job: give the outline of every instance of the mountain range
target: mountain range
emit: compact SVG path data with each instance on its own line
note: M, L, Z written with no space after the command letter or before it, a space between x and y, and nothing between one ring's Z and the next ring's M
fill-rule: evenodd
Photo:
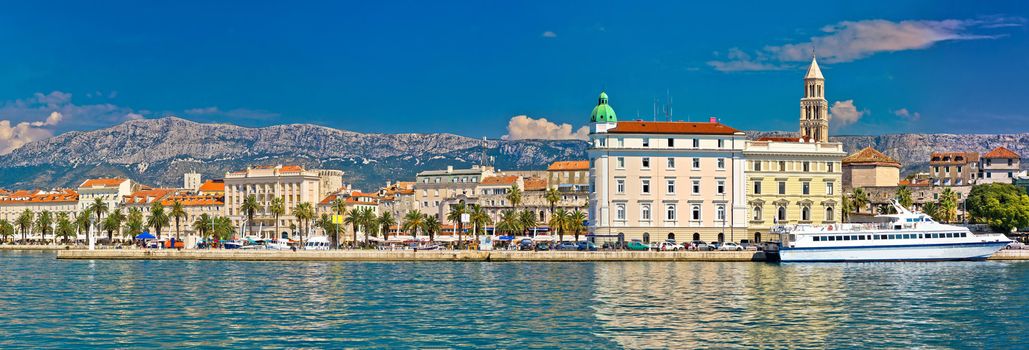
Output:
M108 128L90 131L75 131L27 144L0 158L0 188L36 188L75 187L85 178L122 176L153 186L181 186L183 173L196 170L206 178L222 178L226 171L245 169L249 165L300 164L310 168L340 169L346 172L345 181L360 189L372 190L388 181L412 181L416 173L423 170L468 167L479 163L484 156L500 170L539 170L556 160L584 159L587 143L575 140L485 140L444 133L420 134L394 134L362 133L307 124L293 124L254 128L225 124L205 124L174 117L134 120ZM985 152L997 146L1005 146L1021 154L1029 154L1029 133L988 135L950 134L891 134L875 136L836 136L831 140L842 142L849 153L869 145L903 162L905 172L924 171L931 151L966 151ZM792 135L787 132L748 132L748 137Z

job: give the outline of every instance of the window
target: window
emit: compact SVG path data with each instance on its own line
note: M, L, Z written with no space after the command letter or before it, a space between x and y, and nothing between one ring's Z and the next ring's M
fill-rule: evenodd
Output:
M725 206L723 205L718 205L716 208L716 212L717 220L720 221L724 221L726 217L725 212Z
M644 232L642 238L643 236L643 242L646 243L650 243L650 236L648 232Z
M802 182L802 194L807 195L811 194L810 193L810 182L805 182Z
M624 157L617 157L617 161L616 168L619 169L624 169L625 165L625 161Z
M718 180L717 183L717 194L724 194L725 192L725 181L723 180Z
M643 145L643 147L648 147L650 146L650 142L649 138L644 138L642 139Z
M626 219L625 204L617 204L616 207L616 220L624 221Z
M825 210L825 221L834 221L834 211L832 207L827 207Z
M761 181L756 181L755 180L753 189L754 194L761 194L762 187L761 186Z
M1013 159L1007 159L1007 164L1008 166L1012 166L1013 164Z
M779 222L783 222L787 221L786 208L783 206L779 206L777 209L777 219Z
M692 168L695 169L700 169L700 158L693 158L692 161Z
M675 180L673 179L668 179L667 181L666 179L667 189L667 193L670 194L674 194L675 192Z
M725 169L725 159L723 158L718 158L717 161L717 168L720 169Z
M802 207L801 218L802 221L810 221L810 208L805 206L806 207Z
M667 159L667 168L670 169L674 169L675 167L675 158L670 157L668 158Z
M783 195L786 193L786 182L784 181L779 181L778 184L778 194Z
M651 208L649 204L644 204L642 205L641 206L641 220L647 221L651 220Z
M650 158L648 157L643 157L642 160L642 168L645 169L649 169L650 167Z
M724 146L724 140L722 139L718 139L717 142L718 146L716 147L720 148L723 148Z
M956 170L959 174L962 170L962 166L957 166L957 170Z
M691 220L696 221L700 221L701 219L701 209L700 205L693 205L691 208Z
M700 192L700 180L692 180L692 194L699 194Z
M833 162L827 162L827 169L830 173L834 172L834 167L835 163Z
M992 174L991 172L987 172L986 174L986 178L992 178Z
M625 179L616 179L616 193L625 193Z
M624 139L622 138L617 138L617 142L619 147L624 147Z
M779 161L779 171L785 172L786 170L786 162L784 161Z
M676 220L676 206L673 204L668 204L666 207L666 219L670 221Z
M806 172L810 172L810 162L806 161L802 163L803 171Z
M695 148L699 148L699 139L694 138L692 141L692 147Z
M761 221L762 219L762 207L756 205L753 209L753 220L756 221Z
M644 179L642 180L641 193L648 194L650 193L650 180L648 179Z
M833 195L834 193L834 183L832 182L827 182L826 185L826 195Z
M601 138L598 140L600 148L601 147L606 147L606 138Z
M667 147L671 148L674 147L674 138L668 138L667 141Z

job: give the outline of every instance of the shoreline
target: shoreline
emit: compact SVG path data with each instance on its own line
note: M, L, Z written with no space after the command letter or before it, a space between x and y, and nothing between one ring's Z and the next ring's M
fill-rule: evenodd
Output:
M114 249L94 250L57 250L57 259L116 260L206 260L229 261L438 261L503 262L589 262L612 261L713 261L736 262L762 262L766 260L764 252L752 251L690 251L668 252L628 251L596 251L590 252L568 251L548 251L544 252L522 251L471 251L442 250L422 251L405 250L389 251L367 250L300 251L218 250L150 250L138 249L118 250Z

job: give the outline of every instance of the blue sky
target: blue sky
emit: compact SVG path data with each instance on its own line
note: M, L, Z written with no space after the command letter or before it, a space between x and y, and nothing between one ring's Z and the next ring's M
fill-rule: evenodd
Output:
M1029 6L1023 2L869 1L847 3L825 2L811 9L808 2L528 2L453 1L433 2L335 2L183 1L141 4L131 1L77 2L9 2L0 13L0 117L12 131L23 121L26 140L73 130L102 128L127 119L178 115L192 120L226 122L250 126L307 122L364 132L451 132L464 135L497 137L506 134L512 117L520 115L568 124L573 131L587 121L599 90L605 89L621 119L651 118L654 99L672 96L675 119L702 120L714 115L736 128L751 130L796 130L801 83L812 43L821 59L830 104L841 102L834 134L874 134L904 132L1029 132L1029 110L1024 108L1029 84ZM56 110L62 117L46 119Z

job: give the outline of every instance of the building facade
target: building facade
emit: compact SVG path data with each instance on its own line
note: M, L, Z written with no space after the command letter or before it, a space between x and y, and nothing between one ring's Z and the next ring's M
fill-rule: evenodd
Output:
M561 193L568 193L575 192L584 194L588 191L589 185L589 160L575 160L573 161L557 161L550 164L547 169L547 178L549 187L558 189Z
M931 181L934 186L962 186L975 183L979 171L978 167L979 163L979 154L974 152L932 152L929 165L930 167L929 172Z
M844 190L849 191L854 188L892 186L896 186L900 181L899 175L901 166L899 162L888 156L870 147L867 147L859 151L846 157L842 160L843 176L842 175Z
M76 191L69 189L59 189L50 191L15 191L4 198L0 199L0 220L5 220L15 226L15 239L20 239L21 235L17 225L17 219L27 210L33 214L33 219L37 218L39 214L45 211L50 212L53 218L52 222L56 225L58 216L62 213L68 215L70 220L74 220L79 214L79 196ZM31 239L43 238L37 234L41 231L34 227L27 237ZM48 234L47 239L53 239L53 226Z
M1020 156L1016 153L1004 147L998 147L982 155L979 170L980 171L978 183L1013 183L1015 176L1020 170Z
M816 59L812 58L812 61L804 78L805 89L803 97L800 102L800 138L807 141L820 142L827 142L829 129L828 102L825 98L825 91L824 90L825 80L817 63Z
M94 203L96 198L101 198L107 205L109 210L116 208L122 204L124 197L139 189L139 186L129 179L117 178L99 178L97 179L89 179L80 184L77 190L79 197L79 211L85 211Z
M635 121L619 122L608 102L608 96L602 92L591 116L589 153L590 169L590 190L589 231L595 239L618 240L638 239L647 242L674 239L681 241L696 239L711 241L739 240L747 238L744 163L745 134L713 119L708 122L651 122Z
M469 169L455 169L449 165L446 170L437 170L423 171L417 174L414 186L416 210L427 215L435 215L442 223L448 213L451 205L462 201L467 202L474 197L479 183L483 178L493 176L494 172L492 167L476 165Z
M321 173L317 170L308 170L298 165L280 165L278 166L258 166L239 171L226 173L224 181L224 202L223 215L228 216L237 228L243 227L248 219L240 208L246 198L250 195L255 195L260 208L254 217L254 222L246 229L247 234L254 234L264 237L281 237L281 233L287 233L282 228L289 228L291 224L299 224L293 214L295 208L302 203L309 203L313 208L323 199L321 186L322 182ZM276 227L275 216L268 210L274 198L283 198L285 213L279 216L279 233L274 232Z

